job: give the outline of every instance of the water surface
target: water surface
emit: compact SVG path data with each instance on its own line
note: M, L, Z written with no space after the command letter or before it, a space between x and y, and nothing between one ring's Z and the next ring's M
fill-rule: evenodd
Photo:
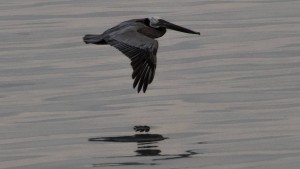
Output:
M106 0L91 0L87 1L75 0L2 0L0 6L0 50L0 169L37 169L70 168L74 169L93 168L163 168L240 169L291 169L298 168L300 163L300 28L300 1L292 0L249 0L245 1L225 0L220 1L200 0L176 1L160 0L143 1L133 0L116 1ZM146 17L151 15L159 16L177 24L182 25L201 32L201 37L170 31L163 37L159 39L158 62L156 75L146 94L138 94L132 89L131 68L128 59L112 47L104 47L84 44L81 39L85 33L100 33L122 21L129 19ZM145 144L133 142L126 143L112 142L88 142L89 137L114 137L134 135L133 125L150 125L152 134L159 134L169 139Z

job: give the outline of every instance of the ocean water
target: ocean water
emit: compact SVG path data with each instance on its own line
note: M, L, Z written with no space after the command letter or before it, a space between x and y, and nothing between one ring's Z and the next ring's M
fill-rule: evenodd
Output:
M0 158L0 169L69 169L116 168L203 169L299 169L300 161L300 0L188 0L184 1L152 0L145 1L131 0L114 1L108 0L1 0L0 7ZM201 36L180 33L170 30L159 40L158 63L154 80L145 93L138 94L132 87L130 61L113 47L105 46L87 45L82 42L82 35L90 33L100 33L113 26L128 19L148 17L159 16L169 21L201 32ZM166 140L143 143L133 142L91 142L88 138L131 136L135 134L132 128L136 125L151 125L151 134L160 134Z

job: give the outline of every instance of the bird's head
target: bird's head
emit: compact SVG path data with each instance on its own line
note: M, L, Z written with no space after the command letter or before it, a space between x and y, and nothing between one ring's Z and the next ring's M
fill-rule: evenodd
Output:
M196 34L200 35L200 32L198 32L179 26L162 19L161 18L156 16L152 16L152 17L147 18L149 22L149 26L154 28L158 28L163 27L169 29L171 29L177 31L183 32L185 33Z
M157 16L153 16L148 18L149 20L149 25L154 28L158 28L162 26L159 25L159 20L161 20L161 18Z

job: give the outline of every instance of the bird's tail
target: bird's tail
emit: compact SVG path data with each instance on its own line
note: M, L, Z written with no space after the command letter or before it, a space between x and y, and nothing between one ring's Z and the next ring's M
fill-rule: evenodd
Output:
M90 34L88 34L83 37L83 41L87 44L106 44L106 43L103 38L102 35Z

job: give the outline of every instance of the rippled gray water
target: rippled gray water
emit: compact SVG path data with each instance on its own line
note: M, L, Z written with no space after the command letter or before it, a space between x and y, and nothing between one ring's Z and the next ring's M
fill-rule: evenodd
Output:
M299 167L300 161L300 0L218 0L188 0L184 1L152 0L147 1L129 0L116 1L106 0L25 0L1 0L0 7L0 161L0 169L37 169L70 168L74 169L93 168L139 168L180 169L185 168L218 169L294 169ZM177 24L182 25L201 32L201 37L170 31L159 40L157 73L146 94L138 94L132 89L131 68L128 59L112 47L85 45L80 38L86 33L100 33L126 19L147 17L152 15L159 16ZM145 144L139 143L89 142L88 139L94 137L108 137L129 136L134 134L133 126L146 124L152 127L151 133L169 138L162 141Z

